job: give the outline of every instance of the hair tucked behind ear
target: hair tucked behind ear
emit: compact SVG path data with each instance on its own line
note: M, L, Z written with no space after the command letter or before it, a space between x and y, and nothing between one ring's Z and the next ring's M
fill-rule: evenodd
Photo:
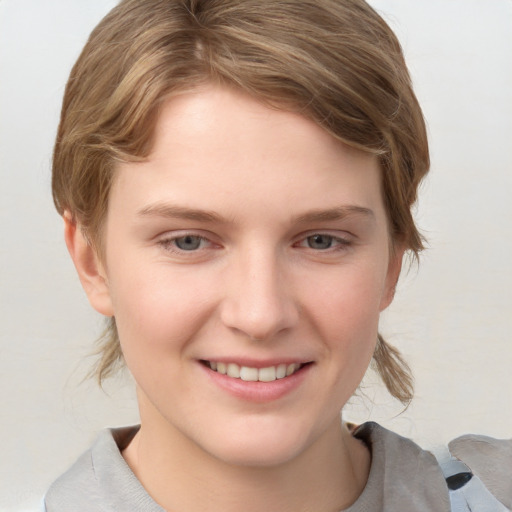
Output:
M414 389L413 379L410 367L396 348L388 344L379 333L372 363L372 365L381 378L390 394L404 404L407 405L412 401Z
M120 347L115 319L112 317L107 319L107 323L101 335L97 340L97 345L96 349L91 355L97 357L94 365L88 373L88 377L95 378L100 386L102 386L103 381L108 378L116 375L124 366L124 358Z

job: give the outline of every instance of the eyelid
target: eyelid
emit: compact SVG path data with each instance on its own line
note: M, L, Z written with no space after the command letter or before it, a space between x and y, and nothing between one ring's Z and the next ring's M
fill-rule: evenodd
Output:
M351 233L346 231L323 229L316 230L310 230L297 236L295 243L306 240L308 238L317 235L327 236L339 241L343 243L350 243L354 241L356 237Z
M165 251L181 255L198 253L211 248L219 247L219 244L212 240L213 235L209 235L200 230L189 230L183 229L162 234L157 240L158 245L164 248ZM188 236L199 238L202 242L206 242L208 246L189 251L181 249L172 243L177 240Z
M321 230L314 230L301 234L296 240L292 246L298 249L305 251L310 254L326 257L330 255L342 254L353 247L355 237L349 233L345 232L342 235L339 231ZM308 239L317 235L332 238L332 246L325 248L320 248L310 247L308 243Z
M221 244L215 240L215 235L201 230L185 229L164 233L157 238L157 244L163 248L166 252L174 253L180 255L190 255L197 254L206 250L220 248ZM322 252L326 253L344 249L353 244L355 237L352 233L346 231L340 232L339 230L319 229L317 230L311 230L302 233L296 237L292 245L295 247L301 246L314 252ZM334 246L326 249L314 249L304 245L309 237L316 235L326 236L332 238L335 243ZM206 247L201 247L197 249L188 251L180 248L172 244L176 240L188 236L200 238L202 242L206 242Z

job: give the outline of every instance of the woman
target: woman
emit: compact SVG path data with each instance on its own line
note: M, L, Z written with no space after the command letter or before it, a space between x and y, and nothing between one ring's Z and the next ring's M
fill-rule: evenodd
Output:
M399 354L378 335L379 314L391 303L405 250L418 254L423 244L411 214L419 183L430 167L425 127L398 42L386 23L364 1L288 1L123 1L96 27L72 72L66 91L54 155L53 192L57 209L64 219L66 243L92 307L110 319L98 369L100 381L124 362L136 380L141 426L103 432L95 445L47 492L46 510L228 511L233 510L448 510L479 479L449 460L441 469L433 455L371 422L355 429L340 421L339 412L356 390L372 358L390 394L407 404L412 396L411 376ZM497 511L510 498L505 467L497 471L497 502L481 485L479 491ZM458 451L476 453L478 444L500 450L499 442L467 439L458 442ZM478 456L475 471L487 484L486 461Z

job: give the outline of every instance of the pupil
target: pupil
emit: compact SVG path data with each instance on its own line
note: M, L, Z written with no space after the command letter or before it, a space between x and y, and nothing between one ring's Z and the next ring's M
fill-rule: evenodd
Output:
M199 237L190 235L179 238L177 238L175 242L178 247L183 250L195 250L200 246L201 240Z
M332 237L324 235L314 235L310 237L309 238L309 244L311 248L320 249L327 249L331 247L332 241Z

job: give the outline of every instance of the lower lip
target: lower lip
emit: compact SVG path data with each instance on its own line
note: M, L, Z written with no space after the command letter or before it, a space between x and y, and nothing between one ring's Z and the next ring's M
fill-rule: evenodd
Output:
M206 375L218 386L237 398L242 400L261 403L274 401L284 397L299 387L306 377L314 364L311 363L304 366L293 374L287 377L269 382L251 381L243 381L242 379L232 378L212 370L203 364L199 363Z

